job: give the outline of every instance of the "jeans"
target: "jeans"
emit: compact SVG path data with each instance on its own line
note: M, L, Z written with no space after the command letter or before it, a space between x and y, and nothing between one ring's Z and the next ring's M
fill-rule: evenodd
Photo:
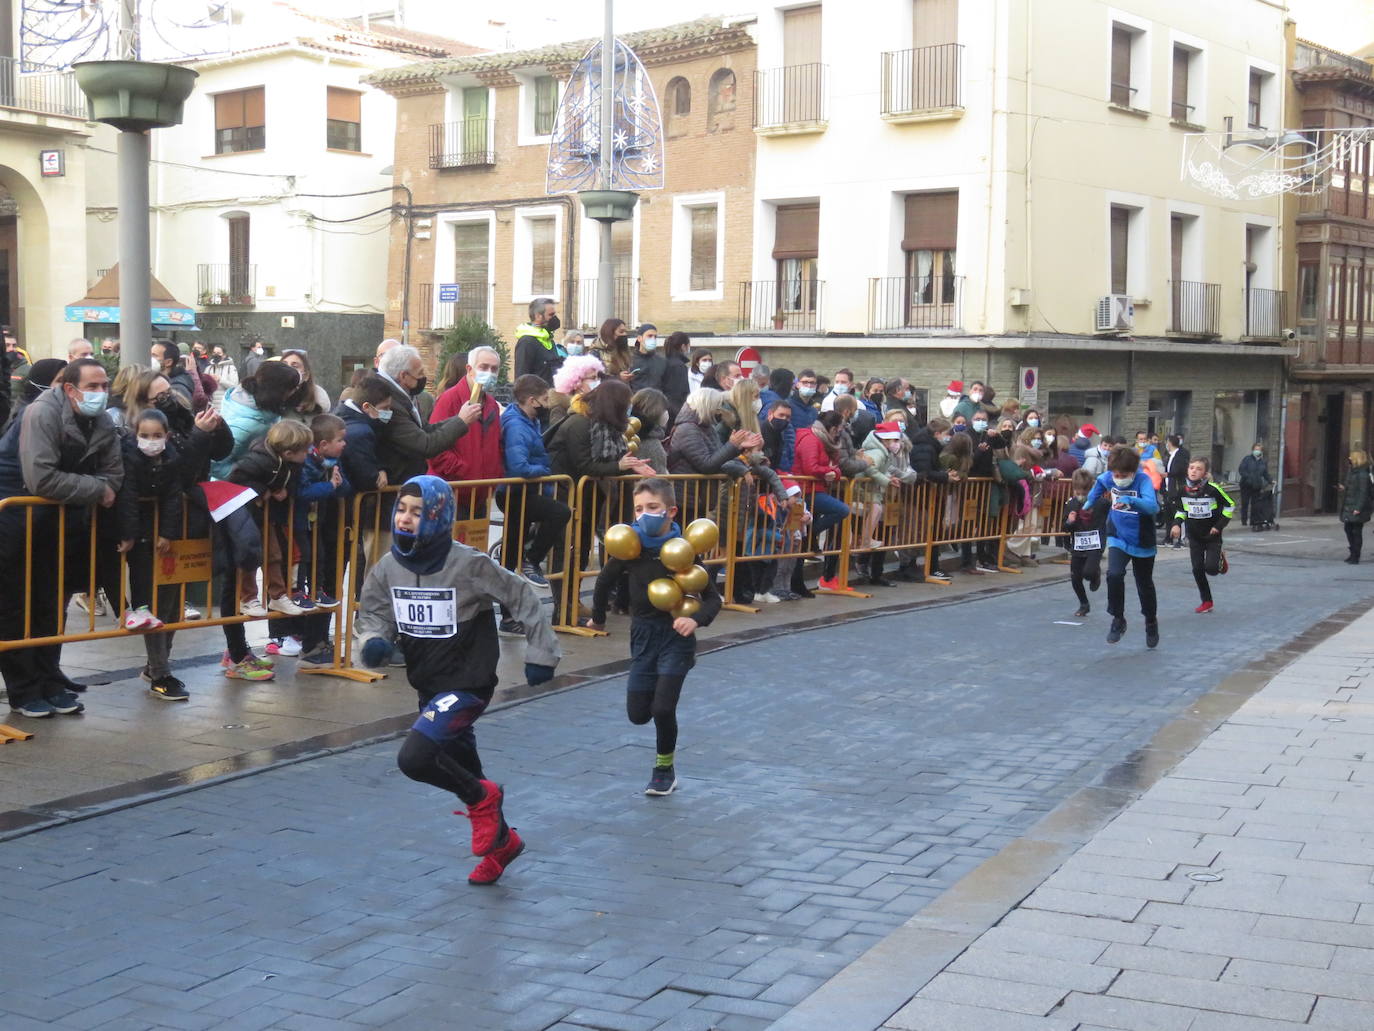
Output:
M1152 578L1155 555L1143 557L1132 556L1123 550L1114 547L1108 549L1108 571L1106 576L1108 592L1108 612L1116 619L1124 619L1125 571L1128 564L1132 565L1134 578L1142 612L1147 623L1153 623L1157 616L1157 598Z

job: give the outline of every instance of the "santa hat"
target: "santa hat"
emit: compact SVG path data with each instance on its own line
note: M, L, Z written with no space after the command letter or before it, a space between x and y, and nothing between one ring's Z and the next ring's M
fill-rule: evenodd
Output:
M873 431L878 438L884 440L899 439L901 435L901 427L896 421L877 424Z
M952 395L960 395L963 393L964 385L962 381L954 380L949 383L947 390Z
M204 494L211 517L215 522L219 522L256 498L258 494L253 488L223 480L203 482L199 484Z
M1079 435L1086 438L1099 434L1099 430L1092 424L1084 424L1079 429Z
M790 480L782 480L787 496L792 497L799 496L802 492L802 488L797 482Z

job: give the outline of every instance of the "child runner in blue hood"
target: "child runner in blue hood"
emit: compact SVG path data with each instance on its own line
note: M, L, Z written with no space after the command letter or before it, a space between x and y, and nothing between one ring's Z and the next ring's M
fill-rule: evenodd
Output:
M400 488L393 518L393 548L369 571L362 593L356 628L364 664L375 667L386 663L393 639L399 638L410 683L419 695L420 714L397 755L399 767L409 778L454 792L466 805L472 828L472 852L484 858L468 878L472 884L493 884L524 847L521 837L503 820L503 788L485 777L472 728L495 694L500 649L493 603L498 603L526 627L526 680L535 685L551 679L562 652L536 593L524 579L506 570L485 554L451 540L455 506L452 488L437 476L414 476Z

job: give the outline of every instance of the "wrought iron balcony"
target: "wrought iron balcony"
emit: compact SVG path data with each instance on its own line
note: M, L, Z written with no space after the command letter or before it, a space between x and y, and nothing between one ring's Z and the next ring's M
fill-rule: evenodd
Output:
M495 161L491 119L486 117L471 117L459 121L430 125L430 169L441 169L492 166Z
M947 330L960 328L962 324L962 293L965 276L940 276L871 278L869 299L870 327L871 331L920 330Z
M0 57L0 108L9 108L32 113L58 115L84 120L90 118L87 101L78 85L73 73L25 62L9 57Z
M1168 332L1175 335L1195 337L1214 337L1219 335L1220 284L1186 281L1170 281L1171 308Z
M882 53L882 77L881 114L885 120L897 122L929 120L956 117L962 114L961 81L962 44L942 44L908 50L886 52Z
M440 293L431 282L418 284L418 328L422 330L444 330L452 328L461 317L473 315L484 320L488 318L489 283L482 281L457 281L458 301L439 301Z
M827 110L826 91L828 69L825 64L814 63L754 71L753 128L761 135L789 135L823 132L827 126Z
M594 279L583 279L570 283L565 296L565 308L562 321L565 325L597 326L600 320L596 318L598 281ZM631 277L617 277L614 281L614 315L632 325L637 323L637 307L639 280Z
M1286 292L1281 290L1250 288L1245 291L1246 317L1245 337L1257 339L1282 339L1287 318L1286 307Z
M808 279L749 281L741 283L739 327L741 331L819 332L822 325L822 301L824 282Z
M198 264L198 304L202 307L250 306L255 304L256 290L256 264Z

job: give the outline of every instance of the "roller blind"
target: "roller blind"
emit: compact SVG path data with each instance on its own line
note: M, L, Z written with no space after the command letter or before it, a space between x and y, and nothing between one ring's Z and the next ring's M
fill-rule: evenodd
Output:
M774 259L801 258L815 258L818 254L819 204L802 204L796 205L779 206L776 212L775 243L772 255Z
M717 207L690 208L691 219L690 258L690 289L696 291L713 290L716 286L717 228Z
M327 119L357 123L361 122L361 92L330 87L327 90Z
M906 195L905 201L905 220L902 249L907 251L926 250L954 250L957 246L958 191L942 191Z
M784 11L784 39L783 43L784 65L791 66L821 63L821 4L811 6Z
M1114 25L1112 31L1111 70L1111 101L1124 106L1131 106L1131 61L1132 35L1129 30L1119 25Z
M1127 259L1129 238L1130 210L1123 207L1111 207L1110 240L1111 252L1110 257L1111 289L1114 294L1127 294Z
M531 248L531 292L535 294L555 294L555 219L551 217L530 218L529 225Z
M1189 120L1191 113L1188 106L1189 94L1189 66L1191 53L1183 47L1175 46L1173 52L1172 81L1172 118L1179 120Z

